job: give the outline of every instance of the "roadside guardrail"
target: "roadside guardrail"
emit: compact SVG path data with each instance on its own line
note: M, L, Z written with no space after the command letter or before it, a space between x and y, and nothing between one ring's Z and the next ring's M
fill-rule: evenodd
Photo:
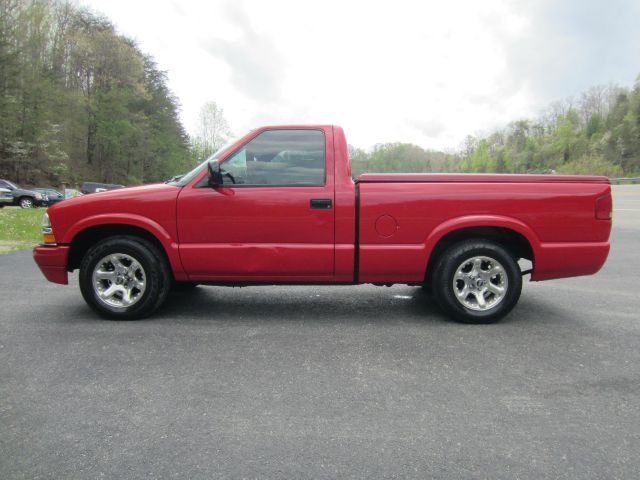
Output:
M610 182L613 184L632 183L640 183L640 177L622 177L620 178L610 178Z

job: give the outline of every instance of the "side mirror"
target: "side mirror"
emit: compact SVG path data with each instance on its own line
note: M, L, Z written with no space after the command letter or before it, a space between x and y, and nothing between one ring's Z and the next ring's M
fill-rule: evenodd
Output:
M223 179L220 168L220 165L217 160L213 160L208 163L208 185L211 187L215 187L219 186L223 184Z

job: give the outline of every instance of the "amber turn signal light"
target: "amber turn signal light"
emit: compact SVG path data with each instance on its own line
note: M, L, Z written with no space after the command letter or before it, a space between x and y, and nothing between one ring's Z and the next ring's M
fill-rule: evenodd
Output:
M45 233L44 235L43 233L43 243L46 244L55 244L56 242L55 236L52 234Z
M46 244L55 244L56 241L48 214L49 213L45 213L43 217L42 225L43 243Z

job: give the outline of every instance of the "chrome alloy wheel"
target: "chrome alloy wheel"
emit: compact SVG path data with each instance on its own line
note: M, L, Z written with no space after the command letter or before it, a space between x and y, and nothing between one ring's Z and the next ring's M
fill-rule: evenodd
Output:
M502 264L492 258L484 256L475 256L463 261L456 270L453 279L453 291L457 300L466 308L476 311L486 311L495 307L505 298L508 288L508 280L506 272Z
M137 303L142 297L146 289L146 274L141 264L134 258L127 254L115 253L104 257L95 265L92 276L92 285L97 298L106 305L112 308L127 308Z

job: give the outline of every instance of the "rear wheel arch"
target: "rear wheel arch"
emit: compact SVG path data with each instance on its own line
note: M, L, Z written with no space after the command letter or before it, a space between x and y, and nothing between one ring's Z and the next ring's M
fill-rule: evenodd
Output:
M516 260L522 258L529 260L532 264L532 269L535 262L535 248L532 241L519 231L512 228L501 226L488 225L484 226L471 226L454 229L440 235L436 239L432 239L432 247L430 251L426 267L424 280L425 284L429 285L436 265L441 256L453 245L462 241L469 240L489 240L495 242L500 245L512 254Z

